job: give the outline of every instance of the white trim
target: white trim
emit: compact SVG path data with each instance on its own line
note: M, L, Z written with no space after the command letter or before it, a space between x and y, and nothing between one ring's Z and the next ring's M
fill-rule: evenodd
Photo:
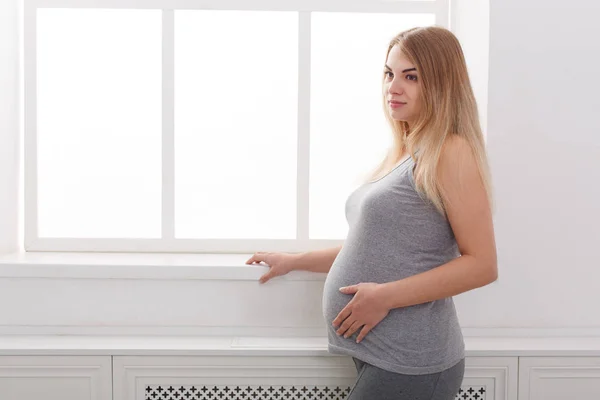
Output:
M3 383L2 388L2 400L24 400L34 398L65 399L107 400L112 398L112 375L111 371L112 359L109 355L98 357L79 356L75 357L28 357L15 354L15 356L7 356L0 358L0 379ZM36 388L30 391L25 388L25 392L20 389L29 386ZM44 382L49 381L53 382L51 386Z
M30 253L5 255L0 257L0 278L65 279L121 279L156 280L249 280L258 282L261 275L268 271L268 266L264 264L246 265L245 261L250 258L251 254L166 254L162 255L148 254L119 254L63 253ZM326 274L303 271L293 271L277 279L284 281L324 281Z
M301 241L309 241L309 201L310 173L310 95L311 73L311 14L308 12L299 12L298 50L298 110L297 121L298 125L297 164L297 239Z
M167 252L252 253L257 250L291 252L311 251L341 245L343 240L313 240L309 238L310 123L311 12L327 11L334 12L435 13L437 21L448 16L448 0L416 1L362 0L347 1L339 0L255 0L251 1L233 0L69 0L24 0L25 58L25 163L25 239L24 250L31 252ZM163 9L162 100L162 231L161 238L151 239L126 239L40 238L38 230L37 156L36 41L36 12L38 8L50 8L55 7L82 8ZM174 13L175 9L266 10L299 12L298 134L297 165L297 223L295 239L175 239L174 162Z
M320 355L335 356L327 352L327 340L326 336L310 337L283 337L279 335L272 336L250 337L243 335L201 336L151 336L135 335L113 336L0 336L0 355L7 355L17 353L21 355L36 354L72 354L76 352L82 355L134 355L138 354L149 355L250 355L254 354L275 355ZM474 358L466 364L472 367L480 363L487 365L490 370L495 369L491 363L496 363L500 366L507 361L501 358L511 358L516 363L516 357L565 357L600 356L600 338L590 338L583 343L578 339L563 338L552 340L541 340L542 346L536 338L505 339L501 338L465 338L465 356ZM496 361L477 359L480 357L490 357Z
M200 252L233 254L242 253L253 253L259 250L265 251L302 252L341 246L345 240L313 240L275 239L270 240L260 239L133 239L126 238L114 239L45 238L34 239L30 238L24 249L29 252L125 252L136 253L140 252L161 253L193 253Z
M436 25L449 29L450 25L450 0L437 0L436 3L436 12L435 10L436 17L435 22L436 20Z
M8 336L43 337L66 336L85 337L146 336L153 338L158 337L194 337L221 338L238 335L253 337L306 338L320 338L325 337L325 327L264 327L242 326L211 326L191 325L187 326L177 325L132 325L126 326L120 325L0 325L0 354L3 353L1 344L3 339Z
M600 394L600 358L585 356L576 358L568 357L553 358L545 357L523 357L519 359L519 383L518 398L530 400L546 399L551 390L555 388L563 394L569 392L568 398L577 399L598 399ZM564 398L555 393L553 399Z
M516 400L518 385L518 356L474 356L471 354L466 358L465 381L472 382L476 385L484 384L486 388L486 395L494 399Z
M174 118L174 10L162 10L162 17L162 95L162 169L163 173L162 180L162 237L166 239L175 239L175 190L174 186L175 174L175 159Z
M159 337L221 337L232 336L298 338L314 338L325 337L325 326L307 327L293 327L277 326L267 327L245 326L160 325L69 325L46 325L42 324L28 325L0 325L0 349L2 349L1 343L4 336L64 336L68 335L92 337L138 336ZM600 344L594 345L591 341L599 339L600 328L595 327L574 329L512 328L513 335L504 335L508 329L480 328L476 330L480 335L476 336L470 335L471 328L462 328L469 356L476 357L517 356L600 356Z
M24 47L24 135L24 223L25 249L33 245L38 236L37 183L37 65L36 45L37 23L35 6L25 0L24 9L24 39L23 43Z
M533 327L529 328L517 327L462 327L463 335L467 337L480 337L485 338L490 337L513 338L521 338L525 337L534 339L539 338L583 338L600 337L600 326L563 327L549 326L551 327Z
M448 8L449 18L448 17L449 24L448 29L455 31L458 21L458 17L457 13L458 9L458 1L460 0L447 0L448 4Z
M31 7L50 8L75 8L156 9L196 9L229 10L282 11L331 12L392 13L432 13L439 12L438 2L447 0L418 1L354 0L353 1L341 0L254 0L250 1L244 0L146 0L142 1L138 0L25 0Z

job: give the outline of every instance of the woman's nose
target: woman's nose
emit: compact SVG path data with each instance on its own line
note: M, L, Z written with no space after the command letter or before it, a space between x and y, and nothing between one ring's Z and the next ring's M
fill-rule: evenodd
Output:
M388 94L395 94L399 95L403 93L403 87L401 83L398 79L394 79L389 85L388 90Z

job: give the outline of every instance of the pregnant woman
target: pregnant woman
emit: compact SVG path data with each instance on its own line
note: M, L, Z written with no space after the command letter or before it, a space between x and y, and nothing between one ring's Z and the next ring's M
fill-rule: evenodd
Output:
M261 279L261 283L294 270L304 270L327 273L323 296L323 313L328 326L329 352L352 357L359 374L348 400L452 400L458 392L463 379L465 367L464 342L452 296L487 285L497 279L496 249L492 219L492 200L489 168L475 101L461 47L456 37L443 27L423 27L401 32L389 44L382 73L384 113L392 129L394 141L386 157L367 180L348 196L345 207L349 230L343 245L335 248L295 254L256 252L246 264L265 262L271 268Z

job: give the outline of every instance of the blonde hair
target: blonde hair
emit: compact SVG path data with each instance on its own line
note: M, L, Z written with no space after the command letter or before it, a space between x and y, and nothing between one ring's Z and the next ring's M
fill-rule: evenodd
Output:
M399 159L404 150L416 161L415 176L415 185L420 194L429 199L441 214L445 214L445 208L438 176L438 165L443 146L452 135L457 135L465 140L475 159L492 208L493 209L491 181L484 140L480 125L476 102L470 82L462 49L458 40L453 33L446 29L432 26L412 29L402 32L393 38L389 44L386 57L394 46L399 46L402 52L416 67L421 90L421 111L410 130L407 122L394 120L388 111L386 93L382 93L385 116L393 131L393 144L386 156L370 176L372 180L383 171L389 170ZM414 154L419 151L418 160Z

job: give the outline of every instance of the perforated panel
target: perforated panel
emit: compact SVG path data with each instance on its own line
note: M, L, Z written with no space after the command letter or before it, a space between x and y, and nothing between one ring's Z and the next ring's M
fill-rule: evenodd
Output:
M153 385L146 388L145 400L278 400L282 399L289 400L344 400L350 391L352 387L316 386L217 386L167 386ZM466 386L461 388L455 399L460 400L485 400L485 386Z

